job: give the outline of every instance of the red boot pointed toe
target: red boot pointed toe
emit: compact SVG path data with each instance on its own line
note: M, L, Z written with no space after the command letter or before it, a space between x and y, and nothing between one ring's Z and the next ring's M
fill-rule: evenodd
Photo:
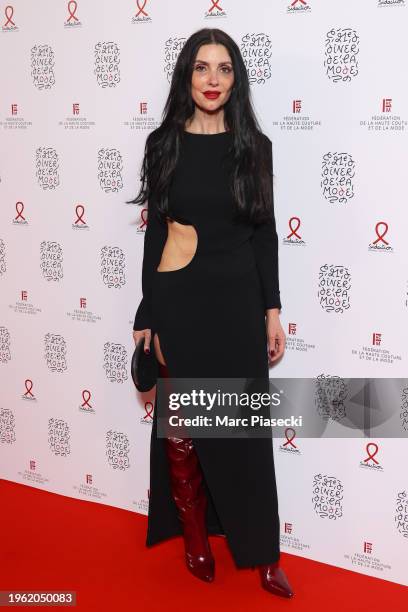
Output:
M215 563L213 558L211 554L206 556L196 556L189 554L191 553L186 552L186 564L189 570L193 575L202 580L208 582L213 582L215 575Z
M263 588L269 592L279 596L288 598L292 597L294 593L283 569L279 565L279 561L275 563L258 566L261 579L261 584Z

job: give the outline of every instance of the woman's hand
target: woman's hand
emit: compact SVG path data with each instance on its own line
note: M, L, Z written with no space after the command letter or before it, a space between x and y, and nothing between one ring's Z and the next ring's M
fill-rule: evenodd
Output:
M273 362L280 358L285 349L286 336L279 319L279 308L273 308L266 311L266 325L268 344L268 357L270 362Z
M151 333L151 329L146 329L142 330L134 330L133 333L133 337L136 345L140 338L144 337L144 351L148 353L150 352Z

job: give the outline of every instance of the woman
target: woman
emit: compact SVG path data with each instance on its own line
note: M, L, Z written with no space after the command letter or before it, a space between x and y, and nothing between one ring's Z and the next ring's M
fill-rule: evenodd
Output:
M145 236L142 278L143 298L137 310L133 330L135 343L143 337L146 352L153 346L159 365L159 376L164 378L249 377L268 379L270 362L276 361L283 354L285 337L279 318L278 248L273 205L272 178L272 143L259 129L251 104L248 77L238 46L227 34L218 29L201 29L189 38L180 52L174 71L161 125L147 137L141 176L141 189L133 202L141 204L148 200L148 222ZM157 437L157 411L155 405L151 444L150 487L147 546L183 533L187 567L198 579L213 581L215 566L207 534L225 535L237 567L259 567L262 586L270 592L289 598L293 593L279 562L279 520L272 444L271 439Z

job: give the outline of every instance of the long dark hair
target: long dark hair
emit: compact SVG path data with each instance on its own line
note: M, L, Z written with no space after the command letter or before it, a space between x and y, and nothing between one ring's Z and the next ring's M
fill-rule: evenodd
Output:
M236 206L236 217L254 223L260 222L270 219L273 212L273 200L271 144L268 138L262 134L252 106L251 95L247 71L238 46L230 36L220 29L212 28L203 28L194 33L188 38L179 54L173 73L169 93L162 115L162 124L147 136L143 160L140 171L141 186L138 195L128 203L142 204L153 195L159 216L163 219L168 213L168 192L184 135L185 123L194 113L195 104L191 94L191 83L194 64L199 49L202 45L214 43L224 45L230 54L233 66L234 82L230 97L224 107L224 127L232 132L232 145L230 153L233 157L233 170L230 186Z

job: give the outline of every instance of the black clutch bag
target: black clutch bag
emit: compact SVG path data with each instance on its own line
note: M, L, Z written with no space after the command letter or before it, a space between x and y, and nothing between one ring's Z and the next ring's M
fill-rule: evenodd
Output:
M146 353L144 350L144 336L137 343L131 361L131 375L134 383L138 391L143 392L151 390L156 383L158 374L158 364L155 353L153 339L150 341L150 353Z

